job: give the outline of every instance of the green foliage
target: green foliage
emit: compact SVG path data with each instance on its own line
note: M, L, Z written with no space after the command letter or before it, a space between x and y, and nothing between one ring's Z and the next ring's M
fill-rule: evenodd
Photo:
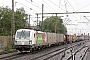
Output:
M25 10L22 8L18 9L17 9L15 13L15 22L16 28L15 26L16 30L19 29L24 28L26 25L26 20L28 19L27 16L29 15L25 14Z
M5 35L3 36L11 35L11 29L12 15L12 10L6 6L7 7L0 7L0 35ZM14 15L15 25L15 30L22 28L24 28L26 24L27 16L29 15L25 14L25 12L24 8L19 8L21 9L17 9L15 13L14 11Z
M6 48L5 46L5 51L9 51L13 49L12 48L11 46L7 46Z
M42 22L41 23L40 27L39 27L42 31L49 32L55 32L55 28L56 29L56 33L59 33L66 34L66 30L67 32L66 28L63 24L63 22L61 18L57 16L53 16L51 17L46 19Z

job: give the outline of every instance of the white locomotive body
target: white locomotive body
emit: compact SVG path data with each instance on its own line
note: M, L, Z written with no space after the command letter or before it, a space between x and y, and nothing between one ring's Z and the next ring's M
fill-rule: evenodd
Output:
M23 51L29 51L30 49L37 48L41 46L45 45L46 41L45 38L46 40L45 35L45 33L40 31L38 31L27 29L20 29L16 31L15 40L15 42L14 42L16 50Z

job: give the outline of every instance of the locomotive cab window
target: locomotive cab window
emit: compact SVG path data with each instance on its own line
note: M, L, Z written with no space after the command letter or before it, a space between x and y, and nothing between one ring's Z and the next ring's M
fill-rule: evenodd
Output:
M29 38L30 36L30 31L21 31L17 32L17 33L16 37L19 38Z

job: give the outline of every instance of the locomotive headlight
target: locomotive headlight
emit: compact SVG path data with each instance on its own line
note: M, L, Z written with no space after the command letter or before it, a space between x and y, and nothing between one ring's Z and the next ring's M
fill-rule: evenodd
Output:
M15 41L15 44L17 44L17 41Z
M17 43L17 41L14 42Z
M30 39L29 44L32 44L32 41Z

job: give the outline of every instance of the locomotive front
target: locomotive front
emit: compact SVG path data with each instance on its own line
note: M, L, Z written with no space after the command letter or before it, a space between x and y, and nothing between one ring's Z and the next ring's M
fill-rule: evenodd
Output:
M30 48L32 44L32 39L30 37L30 30L24 29L19 29L21 30L17 30L16 33L15 38L15 42L14 42L16 50L22 51L26 51L30 50Z

